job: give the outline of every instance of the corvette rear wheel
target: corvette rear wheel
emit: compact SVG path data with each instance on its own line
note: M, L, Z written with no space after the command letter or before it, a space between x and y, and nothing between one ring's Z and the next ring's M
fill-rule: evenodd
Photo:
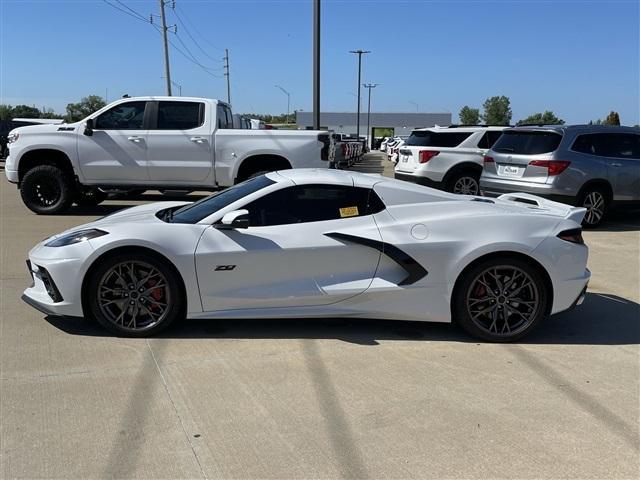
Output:
M89 303L91 311L95 319L108 330L120 336L141 337L152 335L168 327L174 320L182 315L184 302L182 291L173 271L164 262L149 254L137 253L115 255L102 262L93 272L90 279Z
M466 273L455 293L453 311L455 318L466 331L475 336L493 342L508 342L517 340L528 334L546 314L549 300L543 279L540 273L525 261L513 258L498 258L488 260L476 266Z

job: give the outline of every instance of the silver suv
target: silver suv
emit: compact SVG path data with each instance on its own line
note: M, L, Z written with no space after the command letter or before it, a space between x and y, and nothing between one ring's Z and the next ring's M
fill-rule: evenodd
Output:
M575 125L571 126L537 126L517 127L506 130L484 158L484 167L480 181L480 187L484 195L495 196L510 192L524 192L534 194L564 203L585 207L587 211L583 223L584 227L595 227L601 223L610 206L640 204L640 128L594 125Z
M479 180L482 170L483 157L507 127L501 126L453 126L428 128L414 130L404 144L399 148L397 164L395 168L395 178L449 191L454 193L475 195L479 194Z

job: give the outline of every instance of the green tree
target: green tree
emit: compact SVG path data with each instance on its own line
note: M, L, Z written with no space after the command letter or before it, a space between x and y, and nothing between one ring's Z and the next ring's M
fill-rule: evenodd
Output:
M512 112L509 98L505 96L494 96L485 100L483 106L484 112L481 118L487 125L509 125L512 117Z
M480 113L479 109L470 107L465 105L461 109L459 113L459 120L461 125L478 125L480 122Z
M13 108L12 115L13 118L40 118L41 114L40 110L38 108L26 105L18 105Z
M619 126L621 124L620 122L620 118L618 113L614 111L611 111L607 116L602 123L606 125L615 125Z
M106 104L103 98L97 95L91 95L83 98L77 103L69 103L66 107L66 120L69 122L74 122L82 119L93 113L106 105Z
M11 105L5 104L0 104L0 121L4 121L11 120L12 117L13 119L13 109Z
M561 125L565 123L565 121L559 118L551 111L546 111L543 113L536 113L529 116L517 122L517 125L530 124L555 125Z

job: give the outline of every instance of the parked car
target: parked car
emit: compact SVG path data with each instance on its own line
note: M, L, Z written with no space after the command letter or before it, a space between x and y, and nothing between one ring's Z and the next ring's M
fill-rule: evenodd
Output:
M380 145L380 151L387 153L386 152L387 145L391 140L392 138L390 137L384 137Z
M627 205L634 206L640 205L640 128L597 125L574 125L570 126L531 126L508 129L485 156L480 186L485 195L496 196L508 192L525 192L588 209L583 222L584 227L596 227L602 222L610 208Z
M8 146L7 142L9 133L13 130L20 127L26 126L46 124L58 124L63 123L63 119L31 118L13 118L12 120L0 121L0 158L4 159L8 154Z
M405 140L401 138L391 147L390 151L389 160L394 164L398 162L399 149L402 148L405 143Z
M247 117L245 115L237 114L233 114L233 122L234 128L241 129L251 129L251 120Z
M436 127L415 130L399 150L399 159L395 168L395 178L441 189L458 194L479 195L479 181L482 170L484 155L500 136L506 127L498 126L480 126L456 127Z
M251 130L252 129L261 130L266 128L266 126L265 122L259 119L250 119Z
M9 135L9 155L6 161L5 174L9 181L18 184L24 204L38 214L53 214L66 210L74 201L79 204L98 204L109 190L211 190L230 186L268 171L306 167L328 167L331 138L328 132L307 130L235 130L230 105L218 100L182 97L139 97L121 99L94 113L82 121L73 124L32 126L15 129Z
M445 322L454 320L471 334L489 341L514 341L526 335L549 315L567 310L583 300L590 274L586 267L588 248L583 244L579 223L585 210L522 194L510 194L495 200L456 195L380 176L334 170L299 169L261 175L195 203L163 202L133 207L43 240L29 252L28 267L34 283L24 291L23 300L48 315L93 318L116 335L141 337L156 334L173 322L186 318L291 318L346 317Z

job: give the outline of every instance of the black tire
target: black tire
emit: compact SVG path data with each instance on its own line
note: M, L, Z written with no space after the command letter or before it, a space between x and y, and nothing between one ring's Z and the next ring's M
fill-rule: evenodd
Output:
M606 216L608 209L610 200L608 191L601 187L586 187L580 194L576 205L588 209L582 222L582 226L586 229L599 227L598 226L602 223Z
M21 181L20 190L21 196L24 203L31 211L43 215L60 213L68 209L72 204L75 194L73 180L70 175L59 168L51 165L41 165L33 168L26 173Z
M453 193L467 195L480 195L480 189L479 185L480 179L480 173L472 170L464 170L453 174L448 180L446 184L446 191Z
M452 318L471 335L492 342L514 342L525 336L547 315L550 299L543 276L537 268L522 259L505 256L492 258L480 262L465 272L456 285L452 301Z
M107 194L97 188L93 187L86 187L76 193L74 201L78 206L96 206L102 202L107 198Z
M164 260L145 252L119 253L103 259L91 273L87 281L86 304L92 317L105 328L116 335L126 337L146 337L156 334L165 329L176 319L184 319L186 302L181 281L176 270ZM154 270L159 274L148 277Z

